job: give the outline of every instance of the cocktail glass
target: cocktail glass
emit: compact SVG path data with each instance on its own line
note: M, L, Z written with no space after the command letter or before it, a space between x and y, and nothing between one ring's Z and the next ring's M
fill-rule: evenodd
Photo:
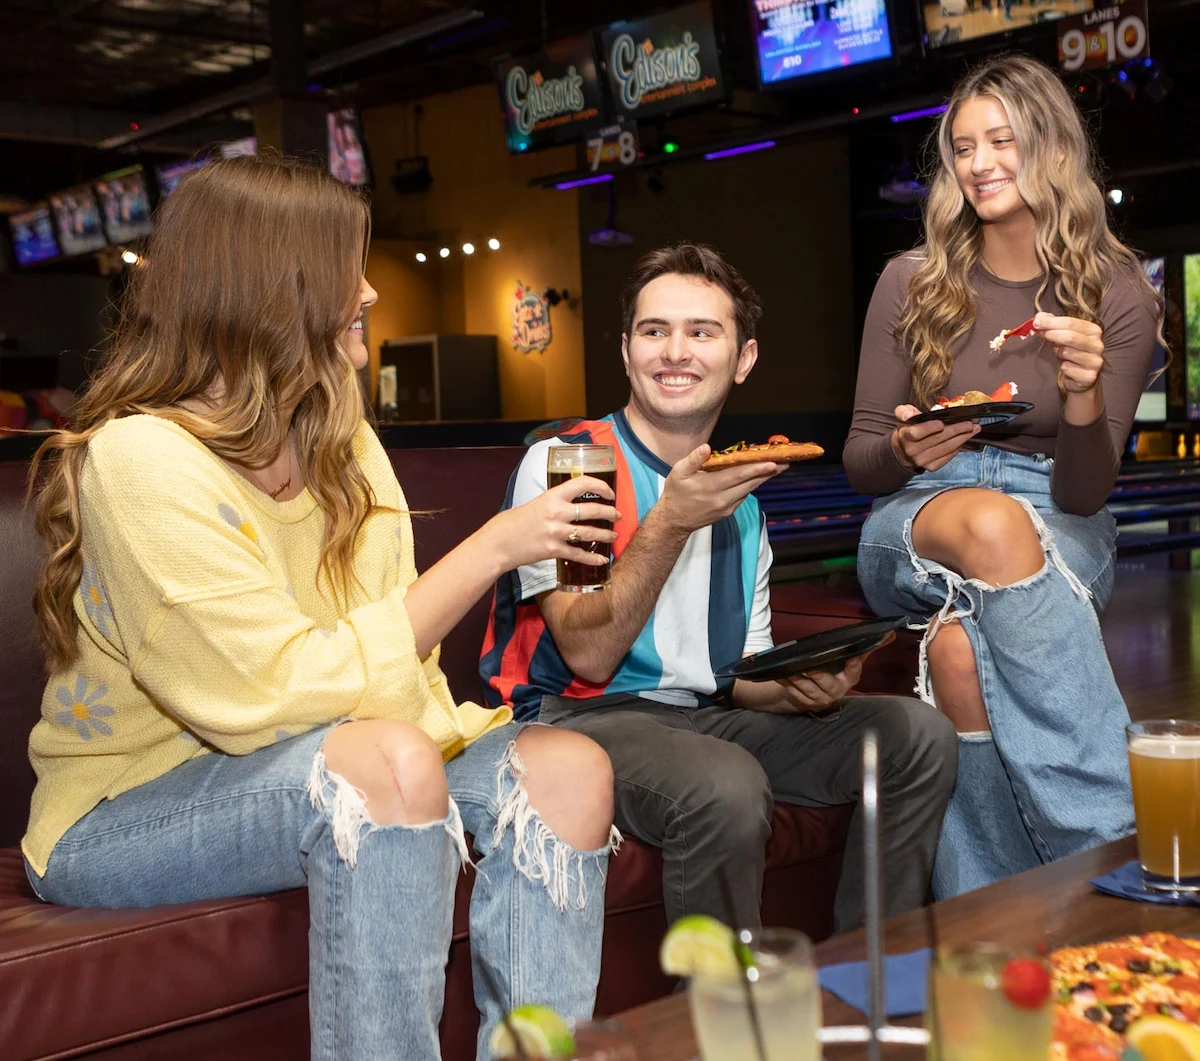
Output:
M818 1033L821 1022L820 997L811 942L803 935L792 930L776 929L741 935L754 961L745 983L735 976L699 975L692 978L689 995L693 1025L703 1061L759 1061L748 1002L752 997L763 1039L766 1061L821 1061Z
M1014 958L1037 959L986 943L944 946L931 963L927 1019L931 1040L928 1056L932 1061L1046 1061L1050 1043L1054 1008L1048 994L1042 1004L1031 1007L1015 1003L1006 994L1003 984L1005 965Z
M608 1020L572 1021L575 1040L575 1052L572 1056L572 1061L638 1061L632 1039L616 1021Z

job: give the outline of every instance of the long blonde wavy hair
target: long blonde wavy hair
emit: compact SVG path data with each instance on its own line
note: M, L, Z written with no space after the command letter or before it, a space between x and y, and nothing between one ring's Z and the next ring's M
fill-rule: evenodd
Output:
M937 157L924 212L924 244L915 251L921 261L910 280L895 339L911 351L911 380L918 403L926 408L937 400L951 373L954 343L971 329L976 313L975 295L968 277L983 255L983 227L959 185L954 166L952 125L964 101L993 96L1005 110L1020 154L1016 184L1035 221L1035 251L1044 275L1034 302L1039 308L1050 285L1064 315L1099 323L1100 302L1112 280L1124 270L1147 286L1158 304L1159 339L1162 343L1162 301L1145 278L1136 255L1111 233L1091 145L1078 110L1059 77L1036 59L1019 55L1006 55L987 60L975 68L956 86L934 136Z
M242 157L214 162L183 180L155 215L155 229L121 299L119 316L101 364L78 405L72 430L57 431L40 447L31 469L30 492L37 490L35 523L46 553L34 601L41 643L51 671L61 670L76 660L78 623L72 602L82 574L79 482L90 439L111 419L142 413L162 417L184 428L222 458L257 467L277 458L292 431L302 478L326 516L320 571L335 594L346 594L353 579L354 542L374 500L366 477L353 456L352 441L366 410L356 372L340 341L360 312L360 285L370 233L369 209L362 197L319 169L286 159ZM295 409L289 420L275 411Z

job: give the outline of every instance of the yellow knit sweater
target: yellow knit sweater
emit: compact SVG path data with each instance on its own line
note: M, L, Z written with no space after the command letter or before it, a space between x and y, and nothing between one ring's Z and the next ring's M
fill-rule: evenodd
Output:
M416 576L410 519L390 462L373 431L364 423L355 439L354 450L377 499L356 544L355 569L359 583L341 608L317 574L325 519L310 492L276 503L241 478L184 429L156 417L139 415L111 421L90 441L80 483L83 575L73 603L79 620L79 659L69 670L51 676L30 741L30 757L38 778L22 850L40 876L57 840L93 807L211 750L241 755L340 718L395 718L413 722L435 739L448 760L489 729L510 721L512 713L454 704L435 653L419 661L403 598Z

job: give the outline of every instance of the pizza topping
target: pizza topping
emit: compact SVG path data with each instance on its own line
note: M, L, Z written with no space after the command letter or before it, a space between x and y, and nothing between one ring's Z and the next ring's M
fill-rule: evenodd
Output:
M940 397L938 403L933 406L931 411L947 408L980 404L991 402L1011 402L1018 392L1017 384L1011 381L1002 384L994 391L990 395L978 390L970 390L959 396L952 398L944 396Z
M1025 958L1014 958L1006 962L1002 974L1002 987L1007 998L1016 1006L1029 1009L1037 1009L1046 1003L1051 993L1051 981L1049 972L1043 963L1035 959Z
M1151 963L1144 959L1136 958L1134 959L1129 959L1126 963L1128 970L1135 973L1143 973L1151 971Z
M1106 1007L1099 1005L1087 1007L1084 1011L1084 1016L1089 1020L1096 1022L1103 1022L1107 1014Z
M1098 972L1102 970L1100 964L1094 961L1089 961L1084 967L1085 971L1092 972Z
M1014 328L1004 330L995 338L989 341L989 348L994 352L1002 348L1008 338L1026 338L1034 332L1033 324L1034 318L1031 318Z

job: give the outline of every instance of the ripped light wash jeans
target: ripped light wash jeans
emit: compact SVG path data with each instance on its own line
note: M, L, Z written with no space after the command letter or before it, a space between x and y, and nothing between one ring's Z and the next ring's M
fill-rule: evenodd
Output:
M467 856L463 828L473 833L479 857L469 913L476 999L482 1015L478 1057L487 1058L486 1040L505 1008L528 1002L544 1003L571 1017L590 1017L599 973L605 875L609 849L579 853L554 836L534 812L525 791L523 765L513 743L521 727L509 724L484 736L445 766L452 803L446 820L419 826L374 826L358 792L325 768L322 748L327 726L240 757L215 753L195 758L161 777L100 804L70 829L53 849L44 878L26 869L37 894L46 901L77 907L135 907L260 894L307 885L309 901L311 1057L322 1061L394 1058L433 1061L441 1057L438 1039L456 879ZM505 998L493 998L479 967L485 964Z
M972 645L991 733L960 734L958 780L943 823L934 869L934 893L940 900L1133 832L1133 811L1124 730L1129 718L1104 649L1099 618L1113 587L1116 527L1107 509L1087 518L1062 513L1050 496L1051 460L988 447L960 451L944 468L915 476L903 489L876 501L859 540L858 575L869 604L880 615L904 615L924 630L916 693L933 704L926 650L940 620L958 618ZM1023 503L1039 535L1046 557L1042 570L1016 584L999 588L967 578L917 554L912 543L912 523L923 505L945 490L978 486L1003 492Z

